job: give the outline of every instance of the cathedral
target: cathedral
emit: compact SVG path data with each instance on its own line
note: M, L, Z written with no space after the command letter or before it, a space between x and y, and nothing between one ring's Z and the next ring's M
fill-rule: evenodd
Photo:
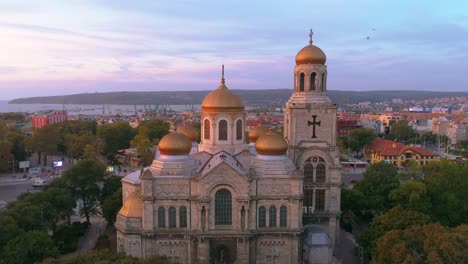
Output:
M201 106L201 131L195 131L192 127L181 126L160 140L154 160L149 167L129 174L122 179L123 195L123 205L117 216L117 250L131 256L144 257L164 254L176 262L185 264L206 263L335 263L336 240L339 234L340 188L341 179L338 149L336 145L336 108L327 95L327 74L326 57L323 51L313 44L311 31L309 44L297 53L295 60L293 92L284 109L284 134L280 135L260 126L245 134L245 106L241 98L227 88L224 77L224 66L220 85L206 96ZM197 144L198 132L201 136L201 142Z

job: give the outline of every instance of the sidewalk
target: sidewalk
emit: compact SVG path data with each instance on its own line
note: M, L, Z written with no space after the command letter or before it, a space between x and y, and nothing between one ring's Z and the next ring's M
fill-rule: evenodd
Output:
M104 218L97 216L93 216L89 219L91 224L86 232L79 242L77 250L75 252L69 253L60 257L60 259L67 259L87 253L93 250L98 240L99 236L103 234L106 229L107 223ZM82 217L78 219L83 220Z

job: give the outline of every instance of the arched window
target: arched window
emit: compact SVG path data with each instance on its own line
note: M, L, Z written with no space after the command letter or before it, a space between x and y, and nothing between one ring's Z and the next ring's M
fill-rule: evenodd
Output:
M260 208L259 206L258 217L258 226L261 228L266 227L266 208L262 206Z
M180 224L179 222L180 228L186 228L187 226L187 208L183 206L179 208L179 218Z
M219 121L219 138L217 139L222 140L227 140L227 122L226 120L223 120Z
M326 89L325 84L326 83L325 80L325 73L322 73L322 78L321 82L322 82L321 86L321 90L323 93Z
M302 92L304 91L304 87L305 75L304 73L301 73L300 76L299 91Z
M169 228L175 228L176 226L176 208L174 207L170 207L169 210Z
M313 181L313 165L309 163L306 163L304 167L304 183L312 183Z
M316 182L321 183L325 182L326 176L326 171L325 164L321 163L319 163L316 168Z
M316 74L317 73L313 72L310 77L310 91L315 91L316 89Z
M269 209L269 227L276 227L276 207L272 206Z
M207 119L205 119L204 124L204 139L210 139L210 121Z
M231 225L232 223L232 200L231 193L226 189L221 189L216 192L215 197L215 225Z
M165 208L163 207L159 207L158 210L158 227L160 228L164 228L166 227L165 220Z
M242 127L242 120L238 119L240 120L237 120L236 125L236 140L241 140L242 138L242 133L243 135L242 130L243 130Z
M281 206L280 209L280 227L286 227L287 225L287 207L285 206Z
M313 212L313 189L307 189L304 187L303 193L304 191L303 204L303 213L308 214L314 213Z
M316 190L315 201L315 210L318 211L324 211L325 207L325 190Z

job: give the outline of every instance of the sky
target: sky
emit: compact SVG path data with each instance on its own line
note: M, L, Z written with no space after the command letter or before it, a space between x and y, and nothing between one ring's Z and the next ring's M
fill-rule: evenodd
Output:
M328 88L334 90L405 90L468 91L468 1L402 0L358 0L248 1L175 0L167 1L143 0L40 0L0 0L0 101L23 97L118 91L213 90L219 85L221 65L225 65L226 85L232 89L261 89L292 88L295 54L308 43L309 28L314 30L314 43L327 54Z

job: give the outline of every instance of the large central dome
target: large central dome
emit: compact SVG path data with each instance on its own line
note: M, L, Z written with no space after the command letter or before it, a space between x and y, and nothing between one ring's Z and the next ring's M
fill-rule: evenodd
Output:
M220 86L216 89L208 94L205 98L202 103L202 110L210 111L227 111L231 110L238 111L244 111L245 106L241 98L237 95L233 93L226 87L224 77L224 65L223 70L221 82Z

